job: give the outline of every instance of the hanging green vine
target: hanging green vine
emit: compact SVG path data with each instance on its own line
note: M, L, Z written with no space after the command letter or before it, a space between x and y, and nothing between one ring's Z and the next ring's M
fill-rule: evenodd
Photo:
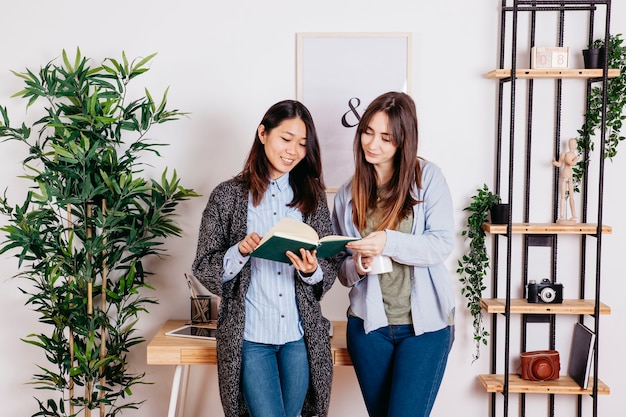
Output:
M485 232L481 226L486 222L490 210L493 205L500 203L500 197L489 190L486 184L481 188L477 189L477 193L472 198L472 203L463 209L469 212L466 226L461 234L469 243L468 251L458 262L457 273L461 276L460 281L463 285L461 292L467 300L467 306L473 319L473 337L475 344L475 351L473 355L473 362L479 358L481 345L487 345L487 338L490 334L485 330L480 302L483 292L486 288L483 281L489 267L489 258L485 242Z
M626 104L626 47L623 43L622 34L609 36L609 47L605 49L604 39L597 39L588 47L593 48L604 48L605 52L608 51L608 67L620 69L620 75L614 78L609 79L607 84L606 135L604 150L604 158L611 159L616 156L618 144L626 138L621 133L623 122L626 118L624 111ZM588 100L588 108L583 126L577 131L578 135L577 141L578 149L583 157L573 169L573 178L577 186L576 190L579 191L578 187L589 163L590 154L594 149L593 139L602 122L603 91L601 86L592 87Z

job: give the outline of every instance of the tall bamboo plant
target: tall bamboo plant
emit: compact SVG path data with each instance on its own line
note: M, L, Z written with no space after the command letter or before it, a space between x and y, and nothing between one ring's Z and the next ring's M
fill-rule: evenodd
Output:
M13 253L18 259L18 276L31 284L20 289L27 295L26 305L36 311L47 330L29 335L23 340L42 349L48 362L39 365L31 383L49 393L47 398L37 398L38 409L32 416L91 416L92 412L104 416L116 416L124 410L138 408L141 402L129 399L135 385L144 383L144 373L134 373L127 362L128 351L145 340L137 333L136 324L140 314L157 301L142 294L141 290L153 288L146 282L145 257L164 253L164 238L181 235L174 217L175 207L182 201L198 195L191 189L183 188L175 171L169 176L166 168L158 181L141 178L143 170L139 157L147 152L159 156L158 145L145 136L154 125L177 120L186 113L167 109L167 89L158 104L145 89L145 96L132 100L127 97L129 83L145 72L155 54L129 62L123 52L121 60L108 58L94 68L78 49L73 60L63 50L61 63L50 62L38 71L12 72L24 81L26 87L13 96L28 99L27 108L34 109L36 103L44 102L41 117L29 127L24 122L18 128L11 125L6 107L0 106L0 139L20 142L25 145L24 176L32 185L21 204L10 205L5 193L0 202L0 210L7 218L0 253Z

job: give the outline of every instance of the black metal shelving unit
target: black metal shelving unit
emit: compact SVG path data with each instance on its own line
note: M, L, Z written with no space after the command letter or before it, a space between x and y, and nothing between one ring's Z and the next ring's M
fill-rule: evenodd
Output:
M611 75L605 58L603 69L593 70L530 70L530 48L536 45L538 15L551 12L555 22L555 46L564 46L565 35L570 30L581 31L580 27L567 27L566 22L572 13L585 13L587 44L593 41L597 25L603 25L604 40L608 43L610 32L611 0L502 0L500 23L499 68L487 75L498 81L498 95L494 190L509 204L509 224L501 226L486 224L485 229L492 237L491 299L483 299L483 309L492 316L491 330L490 373L479 377L485 388L491 395L490 416L509 416L511 395L518 394L518 415L526 417L526 395L547 395L548 416L555 417L555 395L572 395L576 397L577 416L598 415L598 396L611 392L598 376L598 348L600 341L600 315L610 313L610 308L600 301L602 235L611 232L611 228L603 224L602 213L604 169L604 158L597 157L597 172L592 176L598 183L589 184L589 175L584 175L580 190L581 205L580 224L562 225L557 223L559 198L558 168L552 170L552 223L532 223L530 211L534 186L531 175L531 158L535 133L533 129L536 89L546 87L534 85L537 79L553 79L554 97L554 130L552 134L554 159L558 159L561 147L563 112L567 112L567 104L563 103L564 79L579 79L586 84L586 95L581 95L581 100L586 100L594 84L601 83L604 92ZM545 349L555 349L557 342L557 316L563 314L577 315L578 322L590 321L596 336L592 372L589 388L584 390L567 377L567 359L561 357L561 377L556 381L535 382L520 380L511 364L512 315L519 315L520 339L520 353L526 350L528 329L531 323L544 323L549 334ZM551 281L557 281L559 239L579 239L579 280L578 297L558 305L528 304L523 297L512 297L512 283L520 281L523 288L529 280L529 265L532 261L531 249L539 246L549 250ZM606 95L603 100L602 123L596 153L602 153L605 141ZM523 35L528 35L528 58L523 60L525 67L518 65L522 60L518 46ZM521 268L513 267L513 250L520 250ZM521 113L527 125L521 129L515 124ZM524 83L525 97L518 98L519 83ZM519 140L523 140L523 156L516 152ZM592 407L582 401L583 396L592 396ZM519 19L523 14L527 25L522 27ZM596 263L591 266L587 265L590 255ZM594 290L592 298L586 292L591 286ZM522 111L517 108L520 101L526 106ZM516 217L522 218L520 223L513 222ZM521 171L523 179L516 181ZM586 161L590 155L581 155ZM591 407L591 414L585 413Z

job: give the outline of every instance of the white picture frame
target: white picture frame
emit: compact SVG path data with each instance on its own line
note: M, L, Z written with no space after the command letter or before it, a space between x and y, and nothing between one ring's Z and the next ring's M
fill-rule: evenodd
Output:
M410 94L411 88L410 76L411 72L411 32L325 33L305 33L297 33L297 98L311 111L316 127L321 149L324 181L329 192L333 192L351 177L354 170L353 143L358 119L370 102L380 94L390 91L401 91Z

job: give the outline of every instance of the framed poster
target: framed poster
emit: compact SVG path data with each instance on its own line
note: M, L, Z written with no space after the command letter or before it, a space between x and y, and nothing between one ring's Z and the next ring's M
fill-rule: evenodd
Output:
M297 33L297 99L305 104L312 114L320 141L324 178L328 191L333 192L351 177L354 169L353 144L357 124L363 112L369 103L380 94L390 91L410 92L411 37L409 33Z

